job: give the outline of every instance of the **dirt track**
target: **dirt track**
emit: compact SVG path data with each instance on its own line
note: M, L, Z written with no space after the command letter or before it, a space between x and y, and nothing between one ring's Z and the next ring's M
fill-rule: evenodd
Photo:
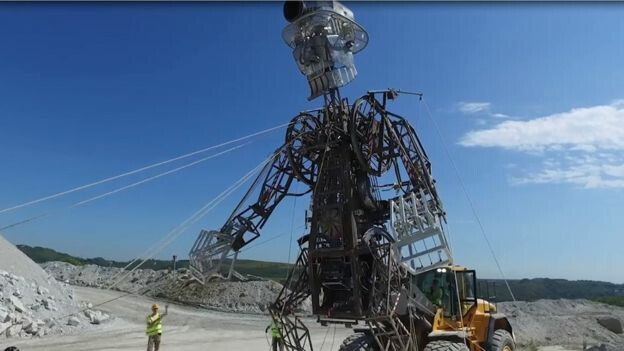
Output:
M169 315L164 322L164 332L161 351L203 351L208 349L212 351L251 350L269 350L264 331L269 322L269 317L254 315L214 312L196 308L171 304L169 310ZM77 335L56 336L37 339L25 340L16 339L13 343L23 351L129 351L144 350L146 346L146 338L144 334L144 319L149 312L149 307L154 301L164 306L164 302L142 297L128 296L98 308L117 317L115 320L99 329ZM123 293L111 291L80 287L75 287L78 298L88 300L96 304L118 296ZM333 327L329 330L322 350L337 350L343 339L352 331L338 325L333 338ZM327 330L311 320L306 322L311 331L315 351L320 349Z

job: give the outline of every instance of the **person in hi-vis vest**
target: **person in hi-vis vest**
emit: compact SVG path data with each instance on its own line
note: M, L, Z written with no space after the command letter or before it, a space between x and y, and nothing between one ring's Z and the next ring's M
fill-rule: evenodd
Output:
M167 315L168 311L168 305L165 306L165 312L162 314L158 313L159 307L157 304L153 304L151 308L152 308L152 313L147 316L146 320L147 324L146 333L148 337L148 342L147 351L159 351L160 344L161 340L162 330L162 318Z
M281 325L280 321L276 323L273 319L271 323L265 330L265 333L269 331L269 329L271 330L272 342L272 351L283 351L284 349L284 343Z

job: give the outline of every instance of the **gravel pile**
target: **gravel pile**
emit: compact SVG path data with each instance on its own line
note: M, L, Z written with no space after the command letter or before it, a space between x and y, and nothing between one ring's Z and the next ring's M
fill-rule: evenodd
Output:
M524 346L561 345L573 347L579 349L584 344L589 347L604 345L604 350L624 350L624 334L617 334L618 328L606 328L610 325L603 321L624 322L624 308L603 304L586 300L561 300L540 300L532 302L519 301L515 302L505 302L497 304L499 310L507 315L511 322L519 345Z
M75 266L65 262L47 262L40 264L42 268L56 279L62 282L73 285L100 288L108 288L121 277L126 274L121 268L109 267L104 267L93 265ZM165 270L137 269L122 281L116 284L112 289L127 292L134 292L146 288L154 287L156 284L160 284L171 279L173 275L169 271Z
M258 314L267 313L269 307L276 299L283 285L273 281L259 281L237 282L225 281L223 282L214 282L204 285L192 282L186 285L186 289L172 289L170 292L175 294L179 301L196 305L211 309L222 311L252 313Z
M165 270L137 269L129 276L114 287L115 290L143 294L147 296L161 298L220 311L231 312L240 312L258 314L266 313L269 306L274 302L282 287L279 283L268 280L255 280L242 282L226 281L216 281L203 285L192 279L190 273L187 269L178 269L175 273ZM41 264L43 268L57 279L63 282L74 285L101 288L109 288L123 273L121 268L100 267L95 265L76 266L63 262L48 262ZM312 309L307 303L303 308L303 313Z
M92 309L93 306L86 302L81 303L77 301L72 288L64 284L58 282L11 244L0 236L0 339L19 337L25 338L38 337L50 334L60 334L71 333L88 328L107 321L111 318L102 312Z

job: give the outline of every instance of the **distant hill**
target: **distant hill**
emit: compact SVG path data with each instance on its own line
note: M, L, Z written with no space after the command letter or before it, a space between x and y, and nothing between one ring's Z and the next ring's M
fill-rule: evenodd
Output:
M61 261L69 263L75 265L82 265L86 264L84 259L72 256L68 254L58 252L52 249L40 247L32 247L25 245L17 245L18 250L19 249L35 262L38 263L42 263L50 261Z
M596 301L604 303L621 307L624 307L624 296L610 296L608 297L604 297L596 299Z
M609 297L620 297L624 299L624 284L616 284L607 282L583 280L572 281L563 279L536 278L532 279L508 280L509 285L517 300L532 301L540 299L557 299L561 298L570 299L582 299L598 300ZM485 280L490 284L494 284L496 289L490 289L490 295L496 296L497 301L508 301L512 300L504 281L500 280ZM479 285L484 286L483 280ZM482 292L486 289L480 287Z
M576 281L561 279L537 278L533 279L508 280L509 284L517 300L530 301L541 299L557 299L561 298L572 299L584 298L617 305L624 305L624 284L616 284L607 282L582 280ZM52 249L40 247L31 247L27 245L17 245L17 247L37 263L52 261L61 261L76 265L94 264L102 266L125 267L129 262L107 260L101 257L93 258L82 258L59 252ZM237 260L236 269L240 273L258 276L277 281L283 282L291 265L286 263L270 262L250 260ZM505 283L501 280L479 280L479 296L500 302L512 300ZM157 270L172 268L172 260L149 260L141 267ZM186 268L189 264L189 260L181 260L176 263L177 268Z
M33 247L26 245L17 245L18 248L37 263L42 263L52 261L60 261L69 263L75 265L84 265L91 264L101 266L122 268L128 265L131 261L120 261L108 260L100 257L92 258L82 258L59 252L49 248L39 247ZM238 259L235 268L239 273L253 275L277 281L283 281L291 265L285 263L248 260ZM168 269L173 267L173 260L165 260L149 259L141 268L157 270ZM189 260L178 260L176 263L176 268L188 268L189 264ZM128 268L130 269L134 267L139 263L135 263ZM227 260L226 265L231 261Z

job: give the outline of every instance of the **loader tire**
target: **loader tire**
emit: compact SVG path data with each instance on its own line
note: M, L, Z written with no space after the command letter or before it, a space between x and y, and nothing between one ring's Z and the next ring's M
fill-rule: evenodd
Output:
M435 340L437 341L432 341L428 343L425 347L423 351L470 351L468 347L463 343L459 343L443 340Z
M513 338L511 334L506 330L502 329L498 329L493 334L490 346L490 351L515 351L515 343Z
M374 341L371 335L361 333L356 333L347 337L342 343L338 351L375 351L374 345Z

